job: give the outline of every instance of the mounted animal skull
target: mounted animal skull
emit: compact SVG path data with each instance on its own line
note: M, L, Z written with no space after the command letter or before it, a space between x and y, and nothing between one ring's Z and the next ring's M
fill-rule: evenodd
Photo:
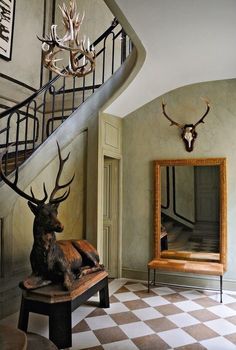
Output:
M65 289L70 290L75 279L87 274L97 271L102 270L103 266L99 264L99 257L95 248L88 242L84 240L56 240L56 232L62 232L64 228L57 216L59 204L69 196L71 189L67 187L72 183L74 176L66 183L61 185L59 183L64 165L68 159L70 154L64 159L62 159L61 152L57 142L59 161L59 167L55 182L55 186L51 193L48 204L46 203L48 196L45 185L43 184L44 197L38 200L30 188L31 195L24 192L17 186L18 178L18 167L16 170L14 182L11 182L4 173L2 167L2 159L5 153L0 154L0 175L3 181L18 194L27 200L29 207L35 216L34 220L33 229L34 241L30 256L32 274L21 283L21 287L27 289L34 289L49 284L53 282L58 283L62 283ZM56 196L57 192L66 188L68 188L62 195Z
M204 123L204 119L209 112L210 108L209 100L203 99L205 102L207 107L205 112L204 114L199 120L196 124L188 124L182 125L176 122L169 117L166 112L165 109L166 104L162 101L162 110L165 117L171 122L170 126L174 125L180 128L181 130L181 136L183 140L185 145L186 151L191 152L193 149L194 143L197 136L196 128L200 123Z

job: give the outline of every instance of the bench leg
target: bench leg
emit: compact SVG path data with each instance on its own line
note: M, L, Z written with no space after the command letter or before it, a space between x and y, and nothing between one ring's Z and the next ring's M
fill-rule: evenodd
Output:
M222 303L222 299L223 289L223 277L221 274L220 279L220 303Z
M153 284L155 288L156 282L156 269L154 269L153 276L154 274L153 279Z
M22 295L20 311L18 323L18 328L23 331L26 332L27 332L28 325L29 313L29 309L27 304L27 300L25 299L23 295Z
M108 283L108 279L106 276L105 286L99 291L100 303L100 307L103 308L109 308L110 306L109 298Z
M72 346L72 332L71 309L71 302L62 302L64 303L59 303L51 305L49 316L49 338L59 349L63 349L68 348Z

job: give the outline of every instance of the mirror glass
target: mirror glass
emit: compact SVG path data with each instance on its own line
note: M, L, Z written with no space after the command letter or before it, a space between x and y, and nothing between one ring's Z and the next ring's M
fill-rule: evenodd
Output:
M170 258L179 259L221 261L226 259L226 160L223 158L213 158L209 159L166 160L155 161L155 210L154 214L155 220L155 256L159 258Z
M161 166L161 227L162 231L167 233L167 249L178 251L187 251L219 253L219 220L220 216L219 209L219 190L220 186L219 177L219 166Z

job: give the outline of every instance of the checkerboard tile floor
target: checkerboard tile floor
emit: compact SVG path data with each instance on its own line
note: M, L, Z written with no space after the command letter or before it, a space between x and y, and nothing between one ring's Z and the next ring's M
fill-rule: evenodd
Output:
M146 283L118 279L110 282L109 287L110 295L110 308L106 309L97 308L93 301L98 301L98 296L91 298L88 304L81 306L74 311L72 315L73 333L71 350L89 349L94 350L130 350L134 349L147 350L165 350L169 349L188 350L200 350L204 349L215 350L225 350L236 349L236 292L224 292L222 305L219 301L219 293L186 288L158 285L148 293ZM48 317L30 312L29 331L48 337ZM15 313L0 321L1 324L17 327L19 313Z
M156 349L161 350L174 349L183 350L194 349L225 350L236 349L236 294L228 292L223 294L223 303L219 304L219 293L178 287L156 286L148 294L146 283L128 281L124 280L110 298L110 308L104 309L93 307L79 321L73 328L73 350L85 349L96 350L104 349L109 350L152 350Z

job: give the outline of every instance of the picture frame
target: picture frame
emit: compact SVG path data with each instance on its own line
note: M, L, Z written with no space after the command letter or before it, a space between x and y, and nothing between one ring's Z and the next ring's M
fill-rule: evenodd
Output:
M10 61L12 56L12 48L13 36L14 26L15 8L15 4L16 0L0 0L0 58L1 58L5 60Z

